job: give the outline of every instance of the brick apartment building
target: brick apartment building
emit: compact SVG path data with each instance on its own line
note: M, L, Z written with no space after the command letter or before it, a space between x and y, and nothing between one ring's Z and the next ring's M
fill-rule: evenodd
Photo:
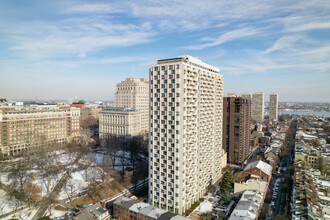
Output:
M248 156L250 152L250 143L249 145L250 130L251 98L236 97L232 96L233 97L223 97L223 135L222 144L223 148L227 153L227 162L233 164L242 164Z
M42 105L38 106L29 107L17 106L0 106L0 152L5 155L13 155L21 152L30 147L37 146L41 144L55 142L64 143L75 137L80 136L80 109L76 108L71 108L67 106L59 107L55 105Z

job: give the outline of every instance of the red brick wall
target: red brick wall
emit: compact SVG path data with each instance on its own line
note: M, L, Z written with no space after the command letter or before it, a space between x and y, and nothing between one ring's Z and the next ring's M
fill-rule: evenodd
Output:
M243 175L247 177L247 176L251 175L255 175L259 176L258 180L269 182L271 177L272 176L269 176L257 168L256 167L249 170L244 171ZM255 179L254 177L253 179Z

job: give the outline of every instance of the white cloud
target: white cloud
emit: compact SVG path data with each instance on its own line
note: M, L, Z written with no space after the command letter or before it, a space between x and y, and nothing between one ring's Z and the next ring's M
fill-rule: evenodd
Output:
M287 29L288 32L292 32L307 31L319 29L330 29L330 22L315 22L311 23L307 23L292 27Z
M207 41L210 43L206 43L198 45L194 45L185 47L187 49L197 50L206 48L208 47L217 46L227 42L251 36L260 34L261 32L260 30L248 27L247 28L243 28L230 31L220 35L220 36L216 38L212 38L206 37L201 39L201 41Z
M69 8L64 9L64 13L112 13L121 12L121 10L117 7L115 7L108 3L102 3L104 4L97 3L93 3L95 4L86 4L80 5L78 4Z
M300 55L318 56L323 56L321 57L329 56L330 54L330 46L321 46L323 47L315 48L313 49L300 51L295 54Z
M154 58L143 56L122 56L124 57L119 57L105 58L92 61L93 62L107 64L127 63L136 62L143 62L148 61L153 59Z
M286 36L279 38L272 46L263 52L266 54L268 54L279 50L286 49L296 42L300 40L302 38L299 36Z
M11 38L9 40L14 42L15 46L11 47L12 50L20 53L29 58L61 57L72 56L77 56L84 57L90 52L94 52L109 47L124 47L144 43L151 41L154 34L150 29L150 25L147 23L143 23L140 25L126 24L114 24L102 19L93 20L87 19L77 19L75 20L62 20L57 23L52 23L47 25L43 23L34 25L33 23L29 23L30 31L23 27L27 25L23 23L16 26L23 26L22 31L26 33L17 33ZM35 33L37 28L40 34L36 37L33 33ZM9 31L8 36L12 35ZM1 31L6 33L6 30Z
M105 14L107 15L115 13L123 14L126 17L132 17L142 19L146 19L152 21L153 25L157 27L163 28L163 30L175 30L179 31L196 30L200 30L217 27L221 23L229 21L229 22L243 20L248 20L261 18L270 14L277 8L282 11L285 11L283 5L270 1L256 0L252 1L238 0L234 1L216 0L206 0L202 1L198 0L183 1L177 0L156 0L158 1L143 0L139 1L131 0L121 1L123 0L114 0L109 3L102 4L98 3L92 3L79 5L80 1L75 3L65 9L65 13L70 13L74 14L78 13L85 14ZM296 2L295 4L290 4L297 6Z

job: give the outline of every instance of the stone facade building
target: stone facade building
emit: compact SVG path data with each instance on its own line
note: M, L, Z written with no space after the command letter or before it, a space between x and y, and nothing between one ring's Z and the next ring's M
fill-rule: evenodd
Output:
M269 111L269 119L277 119L278 117L278 95L276 93L272 93L271 95L270 93Z
M262 93L254 93L252 96L251 114L251 119L256 121L258 122L262 122L264 118L264 94Z
M117 84L117 90L115 94L115 104L116 108L111 108L105 109L99 113L99 125L100 139L111 135L131 137L134 136L142 135L147 133L149 129L149 84L147 79L141 78L142 79L127 78L126 80L121 82Z
M147 79L143 78L138 79L132 78L127 78L126 80L121 82L117 84L117 90L115 94L115 106L117 107L134 109L138 110L141 115L141 133L147 133L149 129L149 83Z
M139 135L141 131L141 114L137 110L133 109L115 108L105 108L103 111L99 112L99 134L101 139L102 139L110 135L114 135L123 137L125 136L127 137Z

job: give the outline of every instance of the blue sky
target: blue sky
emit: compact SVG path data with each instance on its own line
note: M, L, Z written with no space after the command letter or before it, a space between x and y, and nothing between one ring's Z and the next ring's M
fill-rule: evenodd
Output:
M201 1L191 0L147 0L80 1L2 0L0 4L0 96L10 99L65 99L77 97L87 100L112 100L116 83L128 77L148 77L148 67L159 59L176 57L180 55L189 54L220 68L221 73L224 77L224 93L233 92L238 93L263 91L267 102L269 93L275 92L279 94L279 101L312 101L330 102L330 2L326 0L250 0L205 0Z

